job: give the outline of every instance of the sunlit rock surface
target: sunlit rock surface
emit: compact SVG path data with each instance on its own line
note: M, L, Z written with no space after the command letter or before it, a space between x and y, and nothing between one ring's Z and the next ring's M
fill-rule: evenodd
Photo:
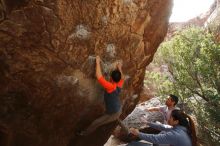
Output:
M141 90L145 72L145 68L152 60L158 46L162 42L167 31L168 21L172 7L172 0L57 0L22 0L18 1L10 0L1 0L0 3L0 133L2 138L0 142L3 146L10 142L9 145L16 146L102 146L108 139L116 123L108 124L100 128L91 135L86 137L80 137L76 136L77 131L84 129L94 120L104 112L102 89L95 79L95 56L100 54L104 74L107 75L114 66L114 62L122 61L126 79L123 91L121 95L121 99L124 106L121 118L125 118L133 109L139 99L139 95Z
M220 0L216 0L216 7L215 9L207 21L206 26L207 24L208 29L215 34L216 38L217 41L220 42L220 14L219 16L220 12L220 8L219 3L220 5Z
M162 106L161 103L158 98L153 98L148 101L142 103L138 105L137 106L132 112L131 114L126 117L123 121L123 122L127 127L131 127L139 129L146 127L146 123L142 121L144 119L149 122L155 122L157 121L163 123L164 121L163 115L159 112L147 112L146 109L152 107L157 107Z

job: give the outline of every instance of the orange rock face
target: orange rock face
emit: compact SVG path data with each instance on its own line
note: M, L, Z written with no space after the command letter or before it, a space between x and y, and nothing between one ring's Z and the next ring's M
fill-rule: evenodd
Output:
M0 133L5 139L1 141L4 145L23 146L102 146L108 138L116 123L108 124L97 129L92 135L85 137L80 137L76 136L76 132L85 128L94 120L104 113L103 94L103 90L97 82L95 76L95 56L100 55L102 62L102 68L106 77L113 67L115 62L119 61L123 61L123 69L126 79L124 87L121 96L121 100L123 104L123 113L121 119L128 115L138 102L145 72L145 68L152 60L158 46L162 42L167 31L168 21L171 12L172 4L172 0L28 0L22 0L18 1L10 0L1 0L0 3Z

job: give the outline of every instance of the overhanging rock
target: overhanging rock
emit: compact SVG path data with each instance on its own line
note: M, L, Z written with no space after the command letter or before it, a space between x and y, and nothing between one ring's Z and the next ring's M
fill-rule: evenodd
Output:
M172 0L22 0L18 1L10 0L0 0L0 119L1 127L0 131L7 142L10 141L10 145L17 146L97 146L102 146L108 138L116 124L114 123L101 127L89 137L77 137L76 132L83 129L104 112L102 90L95 78L95 56L100 54L103 70L106 76L116 61L123 61L123 70L126 75L126 80L121 98L124 104L122 118L126 117L133 109L139 99L139 94L141 90L145 72L145 68L152 60L158 46L162 42L167 31L168 21L171 12L172 4Z

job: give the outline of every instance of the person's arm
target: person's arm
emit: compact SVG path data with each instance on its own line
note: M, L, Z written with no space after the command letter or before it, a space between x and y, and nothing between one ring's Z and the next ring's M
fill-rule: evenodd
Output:
M150 107L152 108L148 108L145 110L151 112L156 111L160 111L160 107Z
M172 129L173 127L169 125L157 123L148 123L146 124L153 128L161 131L168 131Z
M122 88L122 87L124 83L124 78L125 78L123 73L122 70L122 63L120 62L118 62L116 66L119 71L120 71L121 75L121 79L118 83L118 85L117 83L118 87Z
M99 56L96 56L96 77L98 81L107 91L108 92L113 92L111 91L115 88L114 87L111 82L106 81L102 74L100 62L101 62L101 60Z
M100 77L102 77L101 67L100 62L101 61L99 56L96 56L96 77L99 81Z
M141 122L145 123L147 125L152 128L156 129L160 131L168 131L172 129L173 127L169 125L158 123L148 122L145 118L141 117L140 120L141 118Z
M175 135L172 134L174 133L168 132L164 134L147 134L140 132L139 131L139 130L134 128L130 128L130 133L132 133L134 135L139 137L140 139L148 141L155 144L174 144L174 141L176 141Z
M123 63L119 62L117 63L117 67L121 74L121 79L124 80L124 78L125 78L123 73L122 70L122 64Z

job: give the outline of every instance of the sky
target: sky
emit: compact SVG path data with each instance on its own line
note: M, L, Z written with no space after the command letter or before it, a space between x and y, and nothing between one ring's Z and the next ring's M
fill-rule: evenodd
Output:
M170 18L170 22L183 22L195 17L209 10L210 7L212 3L214 3L215 0L174 0L174 4L171 17Z

